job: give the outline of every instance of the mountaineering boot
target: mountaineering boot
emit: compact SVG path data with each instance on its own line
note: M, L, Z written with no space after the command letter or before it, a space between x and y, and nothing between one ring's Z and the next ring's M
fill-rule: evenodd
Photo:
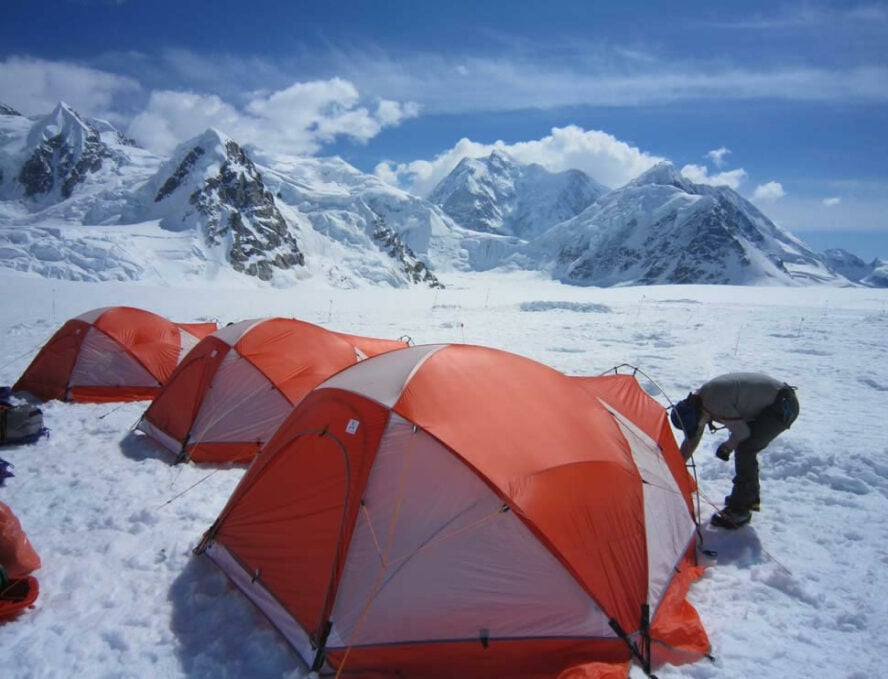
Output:
M751 522L751 512L737 510L726 507L712 516L710 523L715 527L730 529L736 529Z

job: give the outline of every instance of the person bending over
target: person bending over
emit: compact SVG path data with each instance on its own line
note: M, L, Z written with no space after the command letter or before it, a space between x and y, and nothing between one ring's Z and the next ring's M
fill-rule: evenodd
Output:
M686 461L697 448L707 425L715 432L715 423L723 425L730 431L730 437L716 448L716 456L726 462L734 452L735 473L731 494L725 498L725 507L712 517L711 522L715 526L734 529L749 523L752 510L758 510L760 494L758 456L776 437L789 428L798 416L799 406L794 387L764 374L740 372L725 374L711 379L674 406L670 415L671 422L685 434L680 450Z

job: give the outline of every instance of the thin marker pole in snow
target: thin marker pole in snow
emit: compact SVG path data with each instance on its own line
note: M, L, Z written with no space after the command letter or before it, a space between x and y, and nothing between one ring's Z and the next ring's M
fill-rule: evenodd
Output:
M804 317L801 317L797 333L797 338L801 336L803 321L804 323Z
M646 297L643 293L640 299L636 317L636 321L639 318L643 303L644 303Z
M326 322L330 323L332 318L332 316L333 300L331 299L329 300L328 315L328 321Z
M216 469L205 476L178 494L169 499L169 500L157 508L160 509L170 504L190 491L198 485L202 483L208 479L219 471L219 469Z
M741 325L737 333L737 337L735 345L734 356L736 356L738 352L739 348L740 340L742 332L744 326Z
M129 405L126 403L122 403L117 406L106 412L98 417L99 420L103 419L109 415L115 412L126 405Z

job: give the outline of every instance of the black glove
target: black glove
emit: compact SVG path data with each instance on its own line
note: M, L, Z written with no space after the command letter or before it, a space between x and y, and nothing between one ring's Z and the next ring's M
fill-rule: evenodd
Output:
M727 447L727 443L723 443L716 448L715 456L724 461L728 461L730 457L732 451Z

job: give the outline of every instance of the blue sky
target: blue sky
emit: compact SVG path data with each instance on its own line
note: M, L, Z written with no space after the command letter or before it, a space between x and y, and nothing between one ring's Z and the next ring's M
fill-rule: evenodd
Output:
M423 194L464 155L484 155L497 146L526 162L539 162L554 170L577 166L609 186L618 186L660 159L668 159L694 181L730 184L778 223L817 249L841 246L865 258L888 255L888 2L632 2L480 0L339 2L192 0L72 0L7 3L0 26L0 100L28 115L46 113L61 99L87 115L108 119L159 154L213 125L241 142L287 153L341 156L359 168Z

